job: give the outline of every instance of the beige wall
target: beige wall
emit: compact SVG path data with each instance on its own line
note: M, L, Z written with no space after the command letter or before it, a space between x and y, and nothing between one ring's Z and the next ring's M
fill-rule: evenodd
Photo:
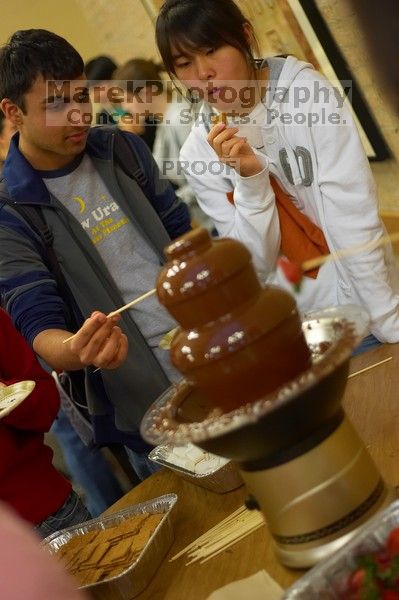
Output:
M158 60L155 44L153 25L140 0L75 0L85 17L93 26L95 30L100 37L103 48L103 52L108 54L121 64L132 58L149 58Z
M363 36L354 12L346 0L315 0L333 35L342 51L363 92L379 126L394 156L392 160L371 164L378 185L381 207L390 210L399 210L399 118L390 105L385 99L376 80L374 69L370 67L370 60Z
M11 34L18 29L41 28L48 29L68 39L78 50L85 60L102 51L101 37L97 34L96 30L84 16L80 8L78 0L71 0L55 2L51 0L5 0L1 2L0 17L0 44L5 43Z
M0 44L5 43L11 34L18 29L39 28L48 29L68 39L82 55L85 61L99 54L108 54L120 63L134 57L157 58L152 23L140 0L70 0L55 2L51 0L11 0L7 2L1 2L0 21Z

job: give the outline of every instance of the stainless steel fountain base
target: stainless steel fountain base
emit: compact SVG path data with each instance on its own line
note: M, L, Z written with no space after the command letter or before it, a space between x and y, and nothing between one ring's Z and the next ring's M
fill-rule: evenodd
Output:
M277 555L284 565L299 568L309 567L334 552L369 518L393 499L393 491L387 488L362 442L344 414L341 403L346 385L351 354L367 332L368 316L360 307L344 306L336 309L327 309L310 315L303 321L302 328L312 355L313 365L295 380L252 403L226 414L220 414L187 382L164 393L149 410L142 421L141 432L144 438L153 445L194 443L209 452L231 459L237 463L250 493L256 498L275 541Z
M252 472L241 470L241 474L249 491L259 504L275 542L276 552L282 563L290 567L301 568L310 567L330 555L346 542L366 520L393 500L395 494L384 483L365 447L346 417L336 430L320 444L293 460L273 468Z

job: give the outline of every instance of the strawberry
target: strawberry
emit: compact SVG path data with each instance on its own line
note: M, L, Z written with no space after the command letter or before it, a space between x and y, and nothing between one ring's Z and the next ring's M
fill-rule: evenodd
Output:
M388 539L386 543L386 547L387 551L390 556L390 557L394 557L398 555L399 553L399 527L397 527L390 532Z
M287 258L281 255L277 262L278 267L280 267L283 273L287 280L295 286L299 286L302 279L303 273L301 267Z
M389 590L383 590L382 593L382 600L399 600L399 593L398 591L387 589Z
M375 557L375 561L376 561L378 565L380 570L384 570L389 567L390 559L391 561L391 556L384 549L376 554Z
M364 568L359 568L350 575L349 584L349 588L351 592L355 593L361 590L364 584L366 576L366 572Z

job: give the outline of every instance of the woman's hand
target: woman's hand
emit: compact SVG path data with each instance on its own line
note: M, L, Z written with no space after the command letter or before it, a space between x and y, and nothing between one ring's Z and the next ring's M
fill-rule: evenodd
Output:
M240 129L226 126L224 123L219 123L213 127L208 135L207 140L218 156L220 161L232 167L243 177L250 177L256 175L261 172L264 168L246 139L236 135Z

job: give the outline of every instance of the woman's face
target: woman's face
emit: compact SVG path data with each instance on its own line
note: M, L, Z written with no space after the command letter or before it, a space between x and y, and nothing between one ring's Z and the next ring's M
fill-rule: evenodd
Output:
M252 94L255 99L250 107L247 100L251 97L251 89L255 92L257 83L252 74L252 70L246 58L239 49L229 45L224 45L218 48L207 48L192 50L178 50L172 47L175 75L185 87L200 98L221 111L230 113L234 111L238 114L242 114L243 110L246 112L256 104L256 93Z

